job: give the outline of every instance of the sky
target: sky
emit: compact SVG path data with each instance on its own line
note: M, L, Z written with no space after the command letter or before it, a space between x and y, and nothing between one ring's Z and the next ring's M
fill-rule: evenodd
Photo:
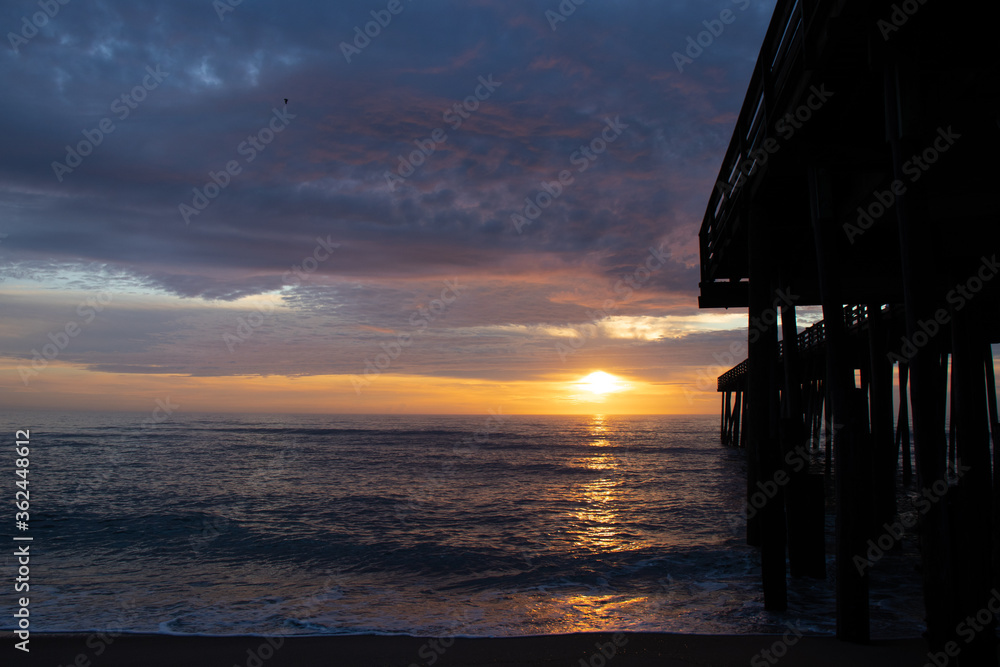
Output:
M698 231L774 5L773 1L528 0L272 2L260 0L14 1L0 7L3 148L0 152L0 404L8 408L148 411L165 404L185 412L614 414L719 413L714 378L745 357L746 309L698 310ZM718 34L699 52L687 41L713 26Z

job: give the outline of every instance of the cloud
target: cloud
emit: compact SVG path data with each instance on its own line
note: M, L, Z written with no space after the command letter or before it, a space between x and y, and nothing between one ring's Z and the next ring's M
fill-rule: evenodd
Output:
M365 2L242 3L220 21L211 3L199 0L69 3L26 45L0 53L1 114L8 129L0 165L0 300L27 319L59 327L67 303L52 294L110 290L122 298L60 357L60 362L129 373L264 374L351 373L389 331L403 331L413 311L433 299L444 280L459 279L470 288L401 363L412 374L446 373L498 378L514 372L540 375L560 367L549 351L557 332L592 321L587 312L613 297L614 285L641 264L650 246L670 249L672 259L602 324L599 348L628 366L646 355L686 347L718 323L697 315L697 230L773 4L757 3L688 72L677 73L670 54L730 2L586 3L553 32L544 15L556 2L411 4L347 64L340 48L376 7ZM232 356L220 341L252 299L274 299L281 309ZM574 181L519 235L510 219L565 169ZM439 127L448 135L402 185L390 191L385 176ZM178 210L234 160L241 170L188 225ZM616 117L629 127L582 171L575 157ZM1 352L21 361L46 333L45 328L6 330ZM502 84L455 129L445 118L489 76ZM289 123L250 158L244 143L263 132L288 97ZM60 181L52 166L89 142L96 145ZM322 241L339 245L315 270L302 272ZM0 9L0 25L18 26L25 6ZM136 101L150 66L168 74ZM47 292L32 306L18 295ZM104 119L115 127L94 140Z

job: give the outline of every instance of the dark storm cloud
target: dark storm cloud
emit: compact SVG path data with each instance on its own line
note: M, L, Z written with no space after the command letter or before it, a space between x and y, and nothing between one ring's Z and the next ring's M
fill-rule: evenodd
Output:
M642 263L650 247L677 252L617 314L691 313L699 279L691 247L774 2L586 2L552 30L546 10L558 11L559 2L402 2L403 10L347 62L342 48L387 2L243 2L220 18L211 0L130 2L70 0L33 38L0 52L0 122L5 143L0 166L0 277L60 281L59 286L98 290L102 285L222 302L283 289L283 302L301 315L306 338L322 337L322 317L340 318L329 335L365 337L358 325L394 331L440 281L457 277L474 285L446 321L448 327L563 325L588 321L587 311L609 298L614 284ZM737 19L681 74L671 55L727 7ZM573 179L519 234L511 221L565 170ZM144 346L135 358L98 362L99 368L199 368L180 362L155 362L150 355L168 348ZM0 8L0 32L18 32L38 4L16 1ZM386 180L420 145L435 149L391 189ZM195 206L212 173L220 187L205 209L184 219L180 205ZM580 152L612 127L622 128L591 161ZM77 163L66 151L88 141L96 146ZM517 333L488 349L525 349ZM202 312L188 324L221 332ZM205 373L226 372L205 356ZM301 267L327 253L305 277ZM153 327L133 339L153 341ZM434 364L461 366L461 356Z

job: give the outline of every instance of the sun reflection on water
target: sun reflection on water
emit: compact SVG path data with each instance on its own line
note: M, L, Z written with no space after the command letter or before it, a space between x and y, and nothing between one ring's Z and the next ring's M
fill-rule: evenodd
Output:
M630 545L621 534L621 516L618 509L622 501L621 459L610 450L611 444L605 436L609 430L606 417L599 414L593 416L587 431L591 453L577 460L577 465L601 474L583 483L575 495L580 505L570 513L570 525L574 527L576 535L574 546L595 553L612 552L628 549Z

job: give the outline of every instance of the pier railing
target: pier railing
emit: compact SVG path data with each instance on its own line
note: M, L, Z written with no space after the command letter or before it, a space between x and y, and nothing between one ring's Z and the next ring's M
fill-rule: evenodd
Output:
M714 278L715 259L723 240L728 237L728 228L739 206L742 189L759 172L757 156L766 155L763 146L774 120L771 116L776 105L774 98L788 80L793 64L803 51L805 28L804 5L811 6L818 4L816 0L796 0L780 6L768 29L730 144L724 158L717 184L710 196L706 213L700 232L702 281L711 282Z
M844 321L848 334L859 332L876 313L883 317L892 317L894 313L900 315L899 309L882 310L878 307L873 307L865 305L849 305L844 308ZM826 332L825 321L820 321L807 328L797 335L799 354L806 354L817 351L826 344ZM743 386L748 370L748 359L744 361L718 377L717 386L717 392L732 391ZM784 348L783 341L779 341L778 348L778 357L779 363L783 358Z
M733 275L741 270L731 268L723 274L721 255L734 236L733 229L740 217L749 184L760 176L768 152L764 147L765 141L776 138L768 133L784 113L789 100L784 99L797 84L797 75L810 71L810 55L816 48L809 41L816 36L815 26L822 26L843 11L846 0L788 0L779 3L769 26L738 117L730 143L723 159L717 181L711 192L699 236L701 263L701 281L703 285L724 280L737 283L748 276Z

